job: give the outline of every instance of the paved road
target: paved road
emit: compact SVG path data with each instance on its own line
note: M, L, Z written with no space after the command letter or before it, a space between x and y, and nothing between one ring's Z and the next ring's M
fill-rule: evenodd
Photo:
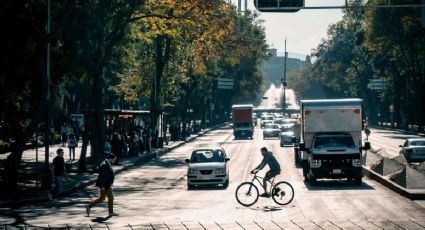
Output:
M172 229L201 229L206 228L221 229L278 229L286 227L293 229L381 229L398 229L402 226L407 229L425 229L425 201L411 201L366 178L360 187L341 181L323 181L312 187L302 181L301 171L294 167L292 147L280 148L277 140L261 140L261 129L256 128L254 140L234 140L229 126L212 132L151 162L118 175L115 187L115 209L121 215L108 219L106 205L93 208L91 217L85 217L84 204L98 195L97 188L90 187L63 199L59 207L54 207L49 204L10 208L0 207L0 224L11 224L17 221L34 226L66 226L94 226L105 227L105 224L112 229L121 229L130 225L135 229L154 226ZM274 152L282 166L284 172L277 179L290 181L295 188L296 194L294 201L286 206L276 206L271 199L262 198L256 205L249 208L242 207L235 200L234 193L238 184L250 178L249 170L256 166L261 159L259 148L265 145ZM207 188L187 191L185 174L187 167L184 161L193 149L209 145L222 145L231 157L230 166L231 183L228 189L216 188Z

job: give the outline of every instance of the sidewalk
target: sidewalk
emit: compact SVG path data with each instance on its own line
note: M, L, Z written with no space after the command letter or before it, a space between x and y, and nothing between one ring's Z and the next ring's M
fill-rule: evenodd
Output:
M62 145L60 144L50 146L49 162L52 162L52 158L56 156L55 151L59 148L64 148L64 157L68 164L70 164L73 169L68 175L68 179L64 181L64 186L61 193L62 196L67 195L95 183L98 175L99 174L91 172L83 173L78 173L74 172L78 166L78 160L81 146L76 151L76 161L69 162L68 148L60 146ZM195 139L200 136L202 136L208 132L222 126L217 124L216 126L209 128L203 130L186 138L186 141L180 141L170 142L162 148L154 150L150 152L142 154L136 157L128 157L120 159L120 165L114 165L113 168L115 175L116 175L134 166L136 166L149 161L150 159L157 158L176 148L177 148ZM22 197L11 199L0 200L0 206L15 206L45 202L49 201L48 191L31 190L35 192L25 193ZM35 150L31 149L32 150L26 150L23 155L23 160L27 163L31 161L35 162L34 154ZM39 150L38 162L42 162L44 159L44 148ZM22 186L21 182L19 186ZM88 152L88 156L90 156Z

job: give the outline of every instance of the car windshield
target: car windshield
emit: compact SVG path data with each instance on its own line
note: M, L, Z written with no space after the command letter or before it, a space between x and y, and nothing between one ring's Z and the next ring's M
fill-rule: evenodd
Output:
M425 140L413 140L415 141L410 141L410 146L425 146Z
M333 147L343 147L354 148L355 146L353 141L351 137L349 136L319 136L315 138L314 148Z
M276 124L268 123L266 125L265 123L265 128L268 129L277 129L280 127Z
M222 151L216 150L198 150L194 152L193 151L190 161L192 163L200 163L219 162L224 162L224 155Z
M285 132L288 131L293 131L294 126L292 125L284 125L281 127L281 131Z

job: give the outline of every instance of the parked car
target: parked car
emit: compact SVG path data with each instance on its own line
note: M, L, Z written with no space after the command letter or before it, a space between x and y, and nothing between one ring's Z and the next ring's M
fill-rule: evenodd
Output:
M207 148L197 149L192 152L190 159L186 159L186 163L188 163L187 179L187 183L188 189L192 189L196 186L207 185L223 185L224 188L227 188L229 184L229 168L227 162L231 159L227 157L227 156L223 148L217 147L211 147Z
M265 139L271 137L279 137L279 131L280 133L279 125L274 123L266 123L263 130L263 139Z
M425 138L410 138L412 139L407 139L404 144L399 146L403 149L400 150L400 154L403 154L406 159L408 163L415 162L421 162L425 161Z
M280 146L282 147L287 144L289 144L291 145L295 143L296 138L294 130L295 123L288 123L286 124L282 124L281 129L281 131L279 135L280 142Z

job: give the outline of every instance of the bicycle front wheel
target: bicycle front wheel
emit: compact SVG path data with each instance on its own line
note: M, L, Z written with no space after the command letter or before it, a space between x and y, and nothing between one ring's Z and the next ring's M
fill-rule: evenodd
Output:
M237 200L239 204L240 204L247 207L252 205L256 203L259 197L259 193L258 189L253 183L249 182L244 182L237 187L235 194Z
M272 192L272 197L275 202L280 205L286 205L290 203L293 200L294 196L294 190L291 184L287 182L283 181L281 182L279 182L273 187Z

